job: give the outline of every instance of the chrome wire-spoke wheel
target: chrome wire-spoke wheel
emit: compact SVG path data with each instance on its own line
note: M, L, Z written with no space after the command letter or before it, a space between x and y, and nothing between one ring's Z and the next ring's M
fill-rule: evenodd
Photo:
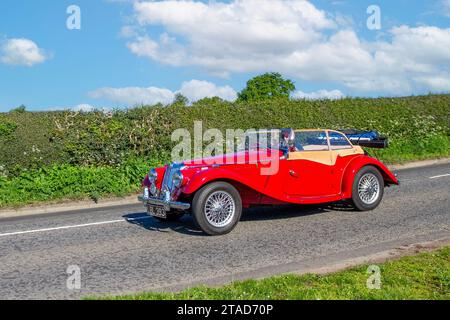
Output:
M236 205L232 195L225 191L217 191L210 194L205 203L204 210L205 215L207 220L211 225L215 227L220 228L227 226L232 221L235 214L236 209Z
M192 213L195 224L206 234L214 236L227 234L233 230L239 221L242 214L242 200L239 191L230 183L223 181L217 181L208 184L196 192L192 200Z
M365 173L360 179L358 185L358 194L360 199L364 204L369 205L373 204L378 200L380 193L380 183L378 179L374 174L370 173Z

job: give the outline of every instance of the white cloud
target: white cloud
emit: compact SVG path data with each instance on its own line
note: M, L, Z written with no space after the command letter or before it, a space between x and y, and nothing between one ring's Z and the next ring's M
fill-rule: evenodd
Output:
M167 33L163 33L159 38L159 43L153 40L147 36L137 36L133 41L128 43L127 46L132 52L138 56L147 57L160 62L174 66L178 66L186 64L186 53L184 48L176 42L174 38L170 37Z
M442 0L442 2L443 12L445 16L450 17L450 0Z
M106 114L114 111L112 109L108 107L104 107L94 106L86 103L82 103L72 107L68 106L58 106L48 107L43 110L46 111L64 111L83 112L87 112L100 111Z
M190 1L174 1L138 2L134 4L137 20L141 26L152 25L161 25L165 27L168 33L164 33L157 39L152 39L147 36L140 36L127 45L135 55L144 56L167 64L176 66L189 64L202 66L218 73L229 72L242 72L260 69L262 60L267 62L267 57L287 54L296 48L306 47L322 38L320 31L326 29L335 28L335 23L326 16L325 12L317 9L309 2L301 0L284 1L262 0L247 0L228 3L214 2L206 3ZM187 39L188 45L182 45L177 40L177 35Z
M119 36L124 38L128 38L137 36L138 34L136 30L133 26L129 26L127 25L122 27L119 33Z
M167 104L172 103L177 93L180 93L187 97L192 103L203 98L217 96L225 100L233 101L237 98L237 94L235 90L229 86L218 86L210 82L197 80L194 79L183 83L181 87L178 91L172 91L167 89L155 87L150 87L146 88L142 87L133 87L115 88L107 87L98 89L89 93L89 97L97 99L104 99L118 103L123 103L130 106L138 104L142 104L153 105L158 103Z
M43 63L48 57L43 50L38 47L36 43L28 39L20 38L22 39L8 39L0 43L0 61L5 64L11 65L15 65L24 66L30 67L37 64Z
M134 3L136 24L141 30L161 25L165 31L158 37L152 37L142 32L128 41L128 47L134 54L173 66L196 66L206 69L212 74L226 76L233 73L276 71L301 80L336 82L354 91L399 94L417 93L445 86L442 82L450 77L450 28L446 29L430 26L413 27L407 26L396 27L386 32L383 39L369 42L360 39L351 23L343 21L341 16L330 14L317 8L310 2L303 0L234 0L228 3L222 2L178 1L169 0L165 1L147 1ZM436 76L441 80L429 80Z
M344 98L346 96L339 90L319 90L314 92L306 93L302 91L297 91L292 94L292 98L296 99L317 100L324 99L336 100Z
M95 110L95 107L91 106L93 105L85 104L80 104L72 108L72 111L79 112L91 112Z
M234 89L229 86L225 86L219 87L211 82L195 80L191 80L183 83L181 89L178 91L185 96L191 101L197 101L203 98L209 98L217 96L225 100L232 101L237 100L237 93Z
M423 84L425 87L430 88L431 91L440 93L444 93L449 91L450 85L450 77L447 73L447 75L441 75L437 74L434 76L426 76L415 79L418 83Z
M90 97L96 99L104 99L118 103L122 103L126 104L130 106L138 104L146 104L153 105L159 103L167 104L172 102L174 100L175 94L171 91L167 89L152 87L145 88L141 87L130 87L118 88L104 87L91 92L89 94Z

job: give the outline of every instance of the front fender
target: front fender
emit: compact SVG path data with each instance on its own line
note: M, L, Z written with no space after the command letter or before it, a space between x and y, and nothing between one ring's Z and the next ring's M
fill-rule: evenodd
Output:
M265 184L258 185L254 180L249 177L244 176L233 171L225 168L208 168L208 169L199 171L189 178L189 180L186 185L182 190L182 193L189 195L193 194L202 187L207 184L213 181L220 180L227 180L239 183L248 187L253 188L257 191L261 192L262 191L260 187Z
M385 184L400 184L397 178L383 163L376 159L365 155L361 155L361 156L354 158L347 166L344 172L341 189L342 197L343 199L347 199L352 197L352 192L353 182L356 175L360 170L362 168L369 165L376 167L380 172L384 179Z

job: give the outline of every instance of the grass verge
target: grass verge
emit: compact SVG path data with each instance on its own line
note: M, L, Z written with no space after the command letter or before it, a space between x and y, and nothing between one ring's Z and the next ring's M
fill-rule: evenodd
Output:
M380 264L381 289L368 289L366 283L370 276L367 265L327 275L289 275L277 276L259 280L251 280L236 282L217 288L210 288L203 286L193 288L177 293L142 293L131 295L104 297L104 299L147 300L190 300L207 299L253 300L292 299L296 300L337 299L366 300L374 299L378 300L405 299L450 299L450 246L437 251L419 254Z

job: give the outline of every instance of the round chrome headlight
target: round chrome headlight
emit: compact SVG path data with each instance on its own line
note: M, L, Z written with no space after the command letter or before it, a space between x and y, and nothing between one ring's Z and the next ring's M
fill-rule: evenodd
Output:
M182 187L181 186L183 182L183 178L184 178L181 172L182 171L178 171L173 174L172 182L173 184L176 188Z
M158 175L156 170L155 169L151 169L149 173L149 181L153 184L155 184L157 180Z

